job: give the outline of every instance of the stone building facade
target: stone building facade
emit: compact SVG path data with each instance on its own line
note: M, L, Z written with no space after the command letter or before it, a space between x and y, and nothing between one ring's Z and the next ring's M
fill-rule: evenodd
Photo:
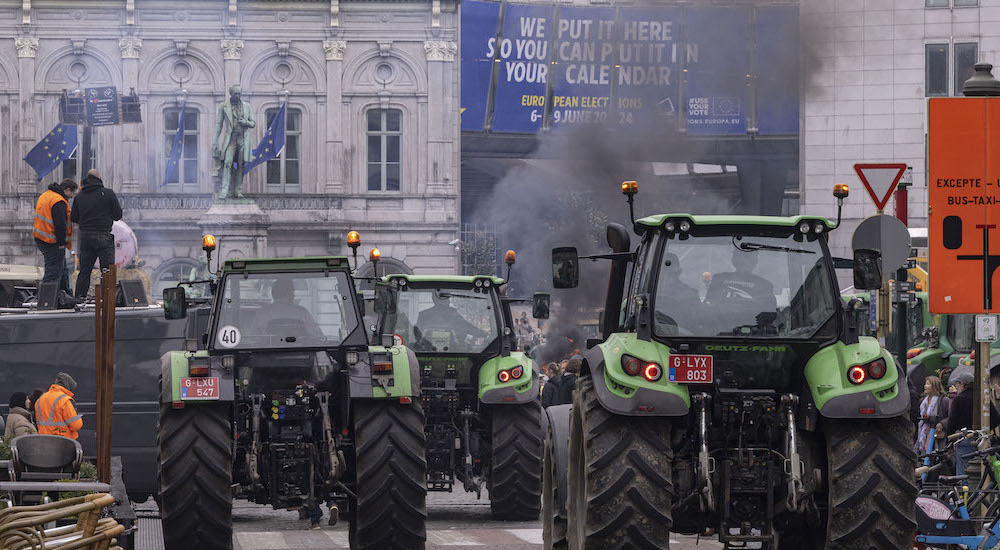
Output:
M835 206L830 194L834 183L848 183L853 190L844 207L845 227L831 235L835 255L849 255L852 229L863 219L877 212L854 171L853 164L867 162L906 162L913 170L908 206L910 227L927 227L927 98L962 95L962 83L971 76L976 61L998 64L1000 47L1000 0L801 0L802 29L811 37L812 70L805 78L802 101L801 180L801 211L835 216ZM892 215L894 201L890 201L884 213Z
M227 87L239 83L257 121L251 140L255 147L280 104L287 103L287 144L280 160L253 169L242 188L265 214L257 222L256 251L220 246L223 258L248 254L289 255L349 254L345 236L352 228L362 233L364 257L369 247L379 245L386 265L398 260L416 271L457 272L456 240L459 228L459 122L458 7L452 0L361 2L334 0L108 0L0 0L0 263L41 264L30 233L35 198L49 183L80 174L88 159L123 200L126 221L138 235L140 256L155 285L161 287L194 267L201 256L200 243L217 180L217 163L211 156L218 104L227 99ZM40 182L22 157L59 122L58 103L62 91L113 85L123 94L134 88L141 102L143 123L81 129L77 155ZM165 165L178 122L178 110L185 101L185 149L178 175L164 185Z

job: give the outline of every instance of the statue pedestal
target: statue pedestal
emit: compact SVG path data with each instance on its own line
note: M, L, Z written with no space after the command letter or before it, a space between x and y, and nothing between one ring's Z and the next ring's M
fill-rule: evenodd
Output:
M267 258L267 230L270 224L268 217L252 199L234 199L222 200L216 199L213 205L197 222L203 233L215 235L217 242L217 257L223 261L231 259L252 258Z

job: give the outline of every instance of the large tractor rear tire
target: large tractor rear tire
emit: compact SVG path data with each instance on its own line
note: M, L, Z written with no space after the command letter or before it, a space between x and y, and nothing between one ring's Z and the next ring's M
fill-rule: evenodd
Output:
M231 550L233 546L232 499L232 448L230 410L226 405L213 403L188 404L184 409L175 410L170 403L160 403L158 432L158 457L159 497L165 550Z
M672 520L673 485L672 480L672 450L670 446L670 425L667 419L618 416L605 410L598 400L591 376L579 378L570 417L567 508L569 548L575 550L597 550L620 549L665 550L669 548L669 536Z
M500 520L516 520L529 521L538 519L541 507L542 475L541 471L543 438L540 400L519 405L499 405L492 408L492 455L489 494L493 518Z
M888 419L828 421L825 426L829 464L829 513L826 550L894 550L911 547L916 530L915 500L917 495L914 473L916 457L912 447L914 426L905 416Z
M352 518L350 527L353 550L423 550L426 539L426 461L425 416L418 401L405 405L391 400L360 401L355 409L354 426L355 430L357 483L357 506Z
M543 544L545 550L564 550L568 549L567 530L567 522L565 506L567 488L566 483L566 475L568 451L569 416L573 405L559 405L547 408L544 412L547 418L543 460L542 518L543 526Z

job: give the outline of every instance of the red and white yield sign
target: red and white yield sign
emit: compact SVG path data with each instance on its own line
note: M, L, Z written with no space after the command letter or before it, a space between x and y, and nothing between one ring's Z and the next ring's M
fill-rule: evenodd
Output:
M905 172L907 165L903 163L859 163L854 165L854 170L864 185L869 195L879 211L883 210L896 187Z

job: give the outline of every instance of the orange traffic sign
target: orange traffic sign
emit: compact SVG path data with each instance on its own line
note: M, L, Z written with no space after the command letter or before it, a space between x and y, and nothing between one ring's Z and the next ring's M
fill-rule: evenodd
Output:
M1000 313L1000 277L996 276L1000 263L1000 120L1000 98L932 98L929 102L929 194L928 229L930 310L934 313Z
M884 210L885 206L906 170L907 165L899 163L859 163L854 165L854 170L865 187L870 197L880 212Z

